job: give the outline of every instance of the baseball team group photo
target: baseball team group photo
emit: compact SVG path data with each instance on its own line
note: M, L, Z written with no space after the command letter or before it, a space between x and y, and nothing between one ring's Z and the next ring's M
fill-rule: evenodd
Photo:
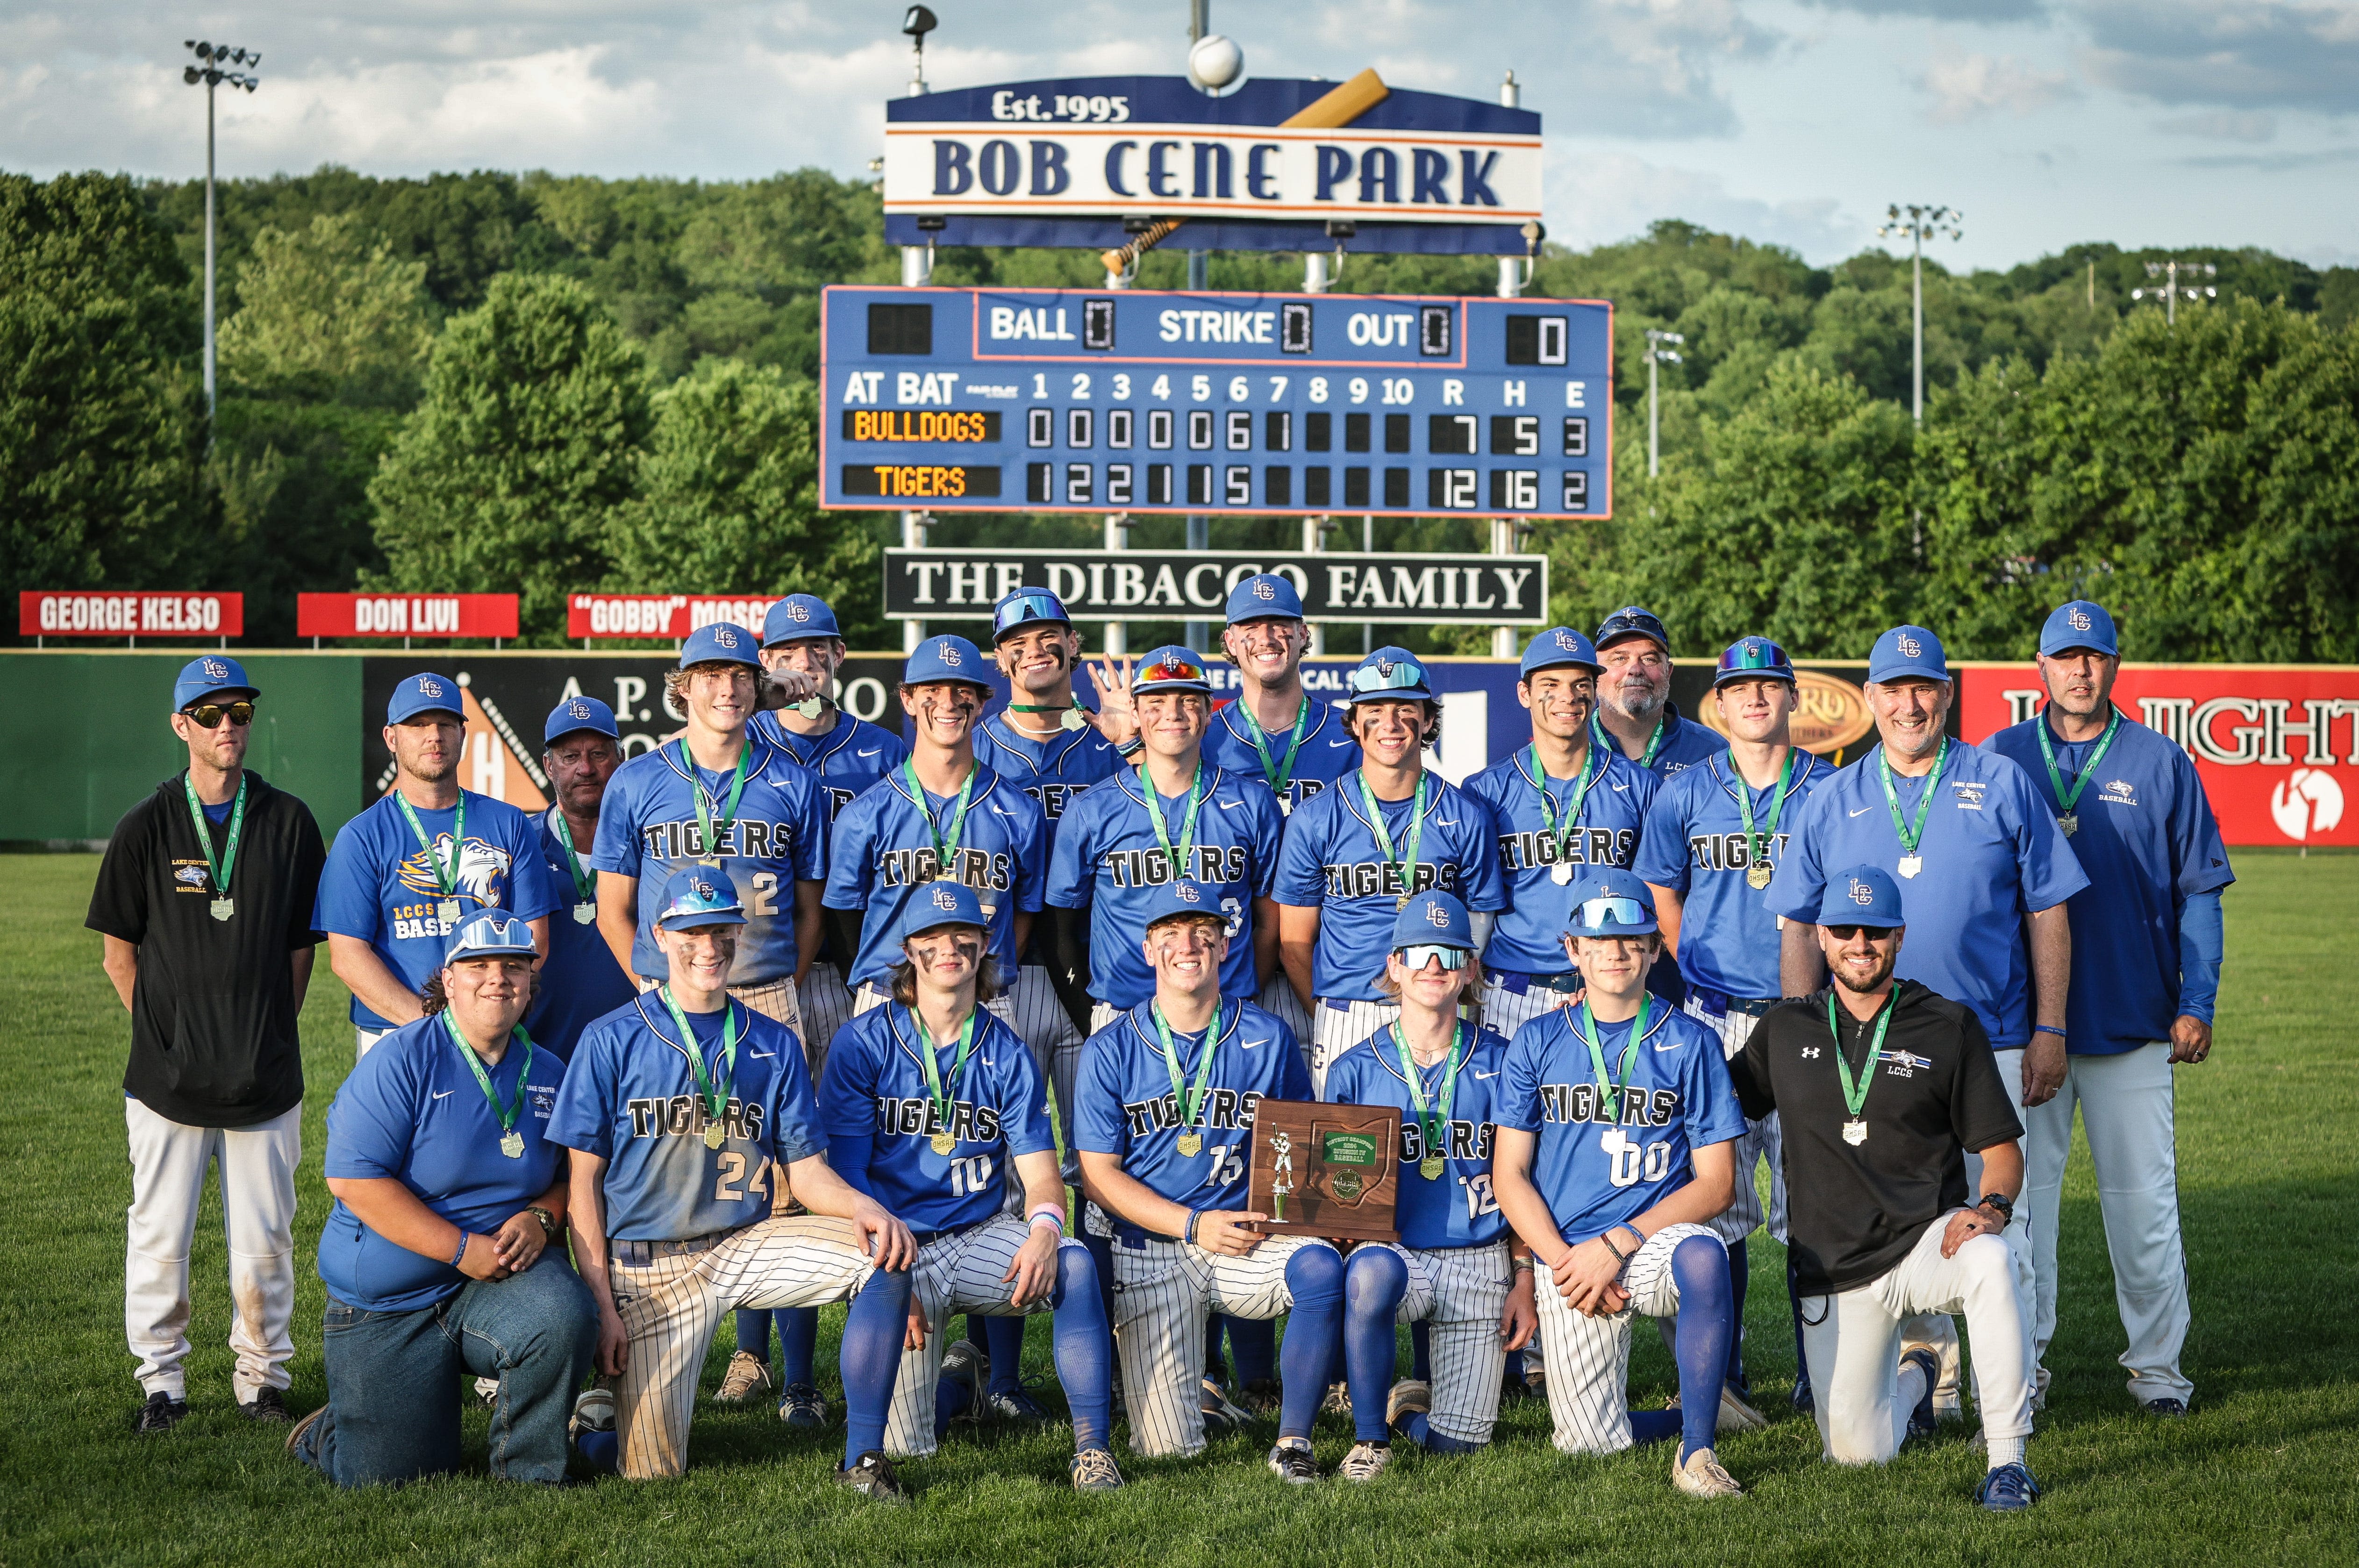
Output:
M1641 243L1532 107L1664 92L1517 49L1506 75L1447 31L1506 19L1443 0L1252 20L1263 76L1201 0L1145 20L1075 4L1104 57L1058 54L1037 16L981 0L754 27L749 58L837 61L793 114L813 165L784 188L534 177L506 189L539 214L476 284L440 270L506 195L395 175L214 181L214 115L269 143L257 49L190 41L208 126L201 214L162 178L0 177L0 332L25 368L0 431L0 554L21 600L7 669L30 705L1 791L8 1206L8 1561L1518 1562L1672 1553L1735 1561L2345 1562L2359 1541L2359 1249L2343 1217L2359 1165L2358 817L2359 270L2243 247L2221 264L2107 246L1970 276L1930 263L1965 232L1952 208L1893 205L1870 265L1810 236L1759 245L1657 222ZM1929 57L1926 123L1998 147L2040 115L2103 124L2168 94L2072 7L2013 25L2033 60L1952 57L1994 24L1837 6L1708 88L1799 154L1818 133L1745 84L1840 80L1844 49ZM295 91L334 146L335 30L306 23ZM2100 427L2136 395L2180 400L2169 462ZM166 406L188 419L186 501L148 490ZM131 335L184 308L202 336L139 362ZM1996 259L2038 250L2049 197L2022 195ZM42 156L153 162L130 128ZM730 40L734 23L669 18L646 38ZM2221 185L2215 229L2278 235ZM862 180L821 172L882 128Z

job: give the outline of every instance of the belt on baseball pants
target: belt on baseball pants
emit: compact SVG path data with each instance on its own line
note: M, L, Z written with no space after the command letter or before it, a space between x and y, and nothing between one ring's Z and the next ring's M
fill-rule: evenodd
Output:
M1740 998L1690 981L1688 985L1689 995L1707 1016L1719 1017L1733 1012L1757 1018L1763 1016L1783 998Z
M950 1227L929 1231L912 1231L912 1239L919 1249L928 1246L938 1240L953 1238L976 1228L980 1226L994 1223L991 1219L965 1225Z
M1519 995L1540 989L1560 993L1571 993L1582 989L1582 983L1577 971L1556 974L1535 974L1486 968L1484 973L1487 980L1511 994Z
M625 1267L645 1268L661 1259L696 1255L719 1246L745 1227L740 1227L676 1241L615 1240L609 1242L610 1260Z

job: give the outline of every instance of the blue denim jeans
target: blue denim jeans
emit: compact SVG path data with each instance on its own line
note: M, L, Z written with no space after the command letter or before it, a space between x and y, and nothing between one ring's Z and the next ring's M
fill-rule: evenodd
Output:
M370 1312L330 1298L324 1315L324 1358L330 1395L327 1411L304 1433L296 1456L341 1487L402 1482L456 1470L461 1461L460 1384L462 1375L496 1378L500 1384L488 1434L490 1473L501 1478L548 1484L564 1479L568 1454L567 1429L575 1392L591 1368L596 1340L595 1306L561 1247L550 1247L528 1271L499 1282L473 1281L434 1307L408 1312Z

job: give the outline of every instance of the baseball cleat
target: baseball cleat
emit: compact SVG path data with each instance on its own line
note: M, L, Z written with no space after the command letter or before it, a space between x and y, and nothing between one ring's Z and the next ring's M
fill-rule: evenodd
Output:
M286 1452L299 1458L306 1458L302 1452L307 1445L309 1436L326 1415L330 1407L323 1404L292 1423L284 1444Z
M1813 1414L1815 1408L1813 1390L1806 1370L1799 1372L1789 1399L1792 1408L1798 1414Z
M1310 1444L1298 1439L1282 1441L1270 1451L1266 1461L1269 1470L1289 1485L1310 1485L1319 1479L1318 1469Z
M2188 1407L2184 1401L2172 1397L2162 1397L2145 1401L2142 1408L2147 1414L2161 1418L2171 1419L2184 1418L2188 1413Z
M766 1361L750 1351L739 1350L733 1355L719 1387L712 1397L715 1402L733 1405L748 1402L758 1393L766 1392L770 1386L771 1379Z
M1914 1438L1930 1437L1938 1432L1938 1423L1934 1412L1934 1386L1939 1375L1938 1360L1931 1350L1919 1346L1906 1352L1899 1357L1903 1366L1915 1365L1922 1371L1925 1380L1925 1391L1912 1410L1908 1417L1908 1436Z
M1275 1379L1258 1379L1245 1382L1239 1390L1234 1402L1255 1416L1265 1416L1274 1413L1281 1407L1281 1388Z
M1743 1488L1719 1462L1713 1450L1708 1448L1696 1451L1674 1462L1672 1479L1676 1489L1690 1496L1704 1498L1743 1496Z
M1201 1413L1207 1433L1224 1435L1239 1430L1250 1423L1253 1418L1250 1413L1230 1401L1220 1385L1207 1378L1201 1380Z
M1352 1405L1347 1383L1335 1383L1328 1388L1321 1401L1319 1413L1349 1416L1352 1412Z
M1341 1465L1339 1473L1345 1480L1364 1483L1375 1479L1388 1467L1392 1455L1389 1444L1361 1441L1356 1443Z
M964 1384L969 1393L962 1409L951 1418L955 1421L980 1422L984 1411L984 1387L987 1375L987 1361L983 1352L971 1342L963 1339L951 1344L945 1354L940 1371L940 1378Z
M2023 1511L2029 1509L2042 1490L2026 1465L2017 1462L2000 1465L1988 1471L1978 1485L1974 1495L1976 1503L1987 1511L2005 1512Z
M1415 1379L1403 1379L1395 1383L1388 1393L1386 1410L1386 1424L1388 1428L1397 1427L1404 1417L1411 1413L1430 1413L1431 1407L1430 1383Z
M794 1428L814 1431L822 1429L828 1424L827 1407L823 1398L816 1388L807 1383L792 1383L784 1388L778 1406L778 1418Z
M283 1391L274 1387L266 1386L256 1391L255 1399L239 1405L240 1412L250 1421L269 1423L286 1422L294 1419L285 1401Z
M496 1404L500 1388L500 1380L495 1378L478 1377L473 1381L473 1390L481 1403L487 1407Z
M993 1419L1019 1424L1033 1425L1046 1424L1055 1418L1025 1390L1019 1388L1015 1390L987 1390L984 1399L987 1411Z
M568 1428L569 1438L576 1440L585 1432L613 1432L615 1425L615 1402L613 1390L601 1385L583 1391L576 1400Z
M876 1501L897 1503L905 1502L907 1495L900 1487L892 1463L881 1450L871 1450L862 1454L850 1468L839 1466L834 1473L837 1482Z
M1768 1425L1767 1419L1749 1404L1733 1385L1723 1384L1714 1433L1719 1435L1766 1430Z
M1077 1452L1071 1465L1071 1484L1077 1492L1102 1492L1121 1488L1124 1481L1113 1455L1105 1448L1093 1447Z
M140 1434L158 1434L169 1433L189 1412L185 1400L176 1400L165 1392L159 1391L150 1395L135 1416L134 1428Z

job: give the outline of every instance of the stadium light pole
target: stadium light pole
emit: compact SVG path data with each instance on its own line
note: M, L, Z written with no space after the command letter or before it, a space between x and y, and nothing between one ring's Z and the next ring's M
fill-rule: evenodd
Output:
M1650 479L1659 474L1659 459L1657 366L1658 362L1683 362L1681 355L1675 351L1662 347L1664 343L1683 344L1684 337L1678 333L1650 329L1646 333L1648 344L1648 471Z
M258 75L223 69L226 66L258 66L260 51L196 40L184 40L198 62L183 68L184 83L204 85L206 97L205 250L203 308L202 381L209 418L214 415L216 401L216 229L214 89L223 82L252 93L258 85Z
M1912 246L1913 301L1912 418L1921 425L1923 407L1923 343L1922 242L1946 232L1952 240L1962 240L1962 213L1943 205L1892 204L1887 206L1887 221L1875 231L1880 237L1909 237Z
M2217 288L2210 285L2180 287L2180 276L2183 270L2190 278L2199 275L2207 277L2217 276L2215 265L2169 258L2161 263L2148 261L2145 265L2148 277L2165 279L2162 288L2134 289L2131 295L2133 302L2159 297L2165 308L2167 328L2175 330L2175 305L2181 294L2191 302L2201 299L2217 299Z

